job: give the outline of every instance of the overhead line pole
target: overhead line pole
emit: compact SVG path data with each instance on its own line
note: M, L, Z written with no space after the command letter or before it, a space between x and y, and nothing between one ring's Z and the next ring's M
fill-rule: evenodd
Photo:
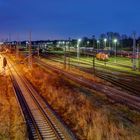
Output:
M10 48L10 52L11 50L11 33L9 33L9 38Z
M95 77L95 59L96 55L94 51L94 40L93 43L93 51L92 49L93 53L92 51L93 55L93 73Z
M16 57L19 58L19 35L17 35L17 39L16 50Z
M136 33L134 31L133 36L133 64L132 69L135 70L136 70Z
M138 69L140 72L140 45L138 43Z
M64 52L64 69L66 69L66 62L67 64L66 60L67 62L66 58L67 60L66 55L66 44L67 43L63 42Z
M29 37L29 59L28 57L29 68L32 68L32 50L31 37L31 32L30 30Z
M68 48L68 67L70 70L70 54L71 56L70 50L70 46L71 44L70 43L71 39L69 37Z

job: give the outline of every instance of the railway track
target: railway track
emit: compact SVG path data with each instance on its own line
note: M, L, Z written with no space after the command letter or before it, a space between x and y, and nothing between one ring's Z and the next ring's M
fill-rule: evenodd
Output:
M70 61L72 62L81 64L89 66L93 67L91 66L93 66L92 62L93 64L92 59L90 60L86 60L82 58L80 58L80 62L79 63L77 59L76 61L76 57L71 57L72 60ZM98 66L104 66L109 64L110 65L118 66L126 68L128 68L132 69L132 67L130 66L125 65L117 63L109 62L103 63L105 62L99 63L100 62L95 62L95 65ZM52 57L48 59L54 58L53 59L63 60L62 59L62 55L61 57L59 56L50 56ZM42 57L48 57L45 55L41 54Z
M14 88L16 94L19 101L19 103L23 112L27 124L29 135L29 139L34 140L74 140L76 139L72 132L70 131L51 108L38 94L28 81L25 79L23 75L19 74L17 70L10 61L8 61L10 70L10 73Z
M105 94L105 95L113 100L122 104L124 104L133 109L140 111L140 97L139 97L132 95L129 94L123 91L121 91L112 87L103 85L98 83L92 83L86 79L79 77L78 77L75 75L69 73L61 69L55 67L44 62L39 59L35 58L36 62L37 63L45 68L48 68L55 72L63 74L63 75L71 80L76 82L82 85L83 86L93 89L100 92L101 93Z
M125 79L122 80L118 78L115 78L115 76L111 74L107 74L99 71L97 69L96 72L96 76L109 82L116 86L120 87L125 90L128 91L133 95L139 96L140 98L140 91L139 87L134 86L136 85L132 86L134 84L132 83L133 81L131 83L127 81L123 80ZM81 66L75 64L71 64L71 66L75 67L82 70L83 71L93 74L93 70L89 69L90 68L85 68ZM63 62L51 59L50 60L61 63L62 65L63 63Z
M122 80L117 81L119 80L115 78L110 75L103 74L103 73L98 72L97 71L96 76L109 82L119 87L120 87L125 90L130 92L130 94L135 95L139 97L140 97L140 91L138 87L137 88L131 85L133 84L130 82L120 81Z

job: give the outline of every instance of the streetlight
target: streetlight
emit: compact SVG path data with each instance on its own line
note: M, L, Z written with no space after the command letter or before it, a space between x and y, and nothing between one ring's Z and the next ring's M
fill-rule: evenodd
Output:
M100 42L101 41L97 40L97 54L99 52L99 48Z
M77 46L77 58L79 62L80 52L80 45L81 39L78 39Z
M87 45L89 45L89 43L91 42L87 41Z
M107 39L105 38L104 38L105 50L106 48Z
M113 41L115 45L115 64L116 62L117 50L117 44L118 40L116 39L113 40Z

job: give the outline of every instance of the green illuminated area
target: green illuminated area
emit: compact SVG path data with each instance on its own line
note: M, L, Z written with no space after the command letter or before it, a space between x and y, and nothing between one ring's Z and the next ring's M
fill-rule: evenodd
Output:
M138 71L139 65L139 61L137 58L136 63L137 70L136 71L132 70L132 59L125 57L109 57L108 61L102 61L95 59L95 67L98 69L110 70L116 72L114 71L118 72L122 72L130 74L138 74L139 76L140 72ZM78 60L77 57L73 56L71 56L70 59L70 64L74 65L78 65L77 64L82 67L91 68L93 67L93 57L89 56L88 57L80 56L80 57ZM57 57L59 56L55 56L50 59L60 62L64 63L63 62L64 57L62 56ZM116 58L116 62L115 64L115 60ZM60 53L63 54L63 52ZM55 52L54 53L55 55Z

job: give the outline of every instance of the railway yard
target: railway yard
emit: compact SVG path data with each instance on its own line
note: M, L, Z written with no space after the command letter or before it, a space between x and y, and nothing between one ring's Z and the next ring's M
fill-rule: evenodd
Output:
M39 56L41 57L34 56L32 61L33 65L31 69L28 65L28 58L23 54L19 55L17 59L16 54L6 53L0 57L6 57L8 65L6 68L5 76L0 77L3 78L8 77L11 85L14 96L14 99L21 115L19 115L21 120L23 119L22 125L24 125L22 132L22 139L63 139L70 140L79 139L83 140L87 139L89 140L104 139L108 140L119 139L125 140L126 139L133 139L140 140L140 93L139 86L140 80L136 77L140 75L129 71L125 73L123 70L119 71L117 70L112 72L112 70L106 67L107 64L99 64L98 62L93 70L92 65L92 60L77 60L75 57L66 59L69 61L65 63L63 56L52 55L46 56ZM1 137L4 137L5 135L10 135L10 131L8 134L2 130L0 130ZM18 132L16 136L12 137L19 137ZM121 67L122 67L122 64L117 64ZM15 124L17 128L19 125ZM129 69L128 65L126 68Z
M126 0L114 2L110 0L104 1L98 0L72 0L68 1L64 0L59 1L47 0L0 0L0 92L0 140L140 140L140 26L140 7L140 0Z

